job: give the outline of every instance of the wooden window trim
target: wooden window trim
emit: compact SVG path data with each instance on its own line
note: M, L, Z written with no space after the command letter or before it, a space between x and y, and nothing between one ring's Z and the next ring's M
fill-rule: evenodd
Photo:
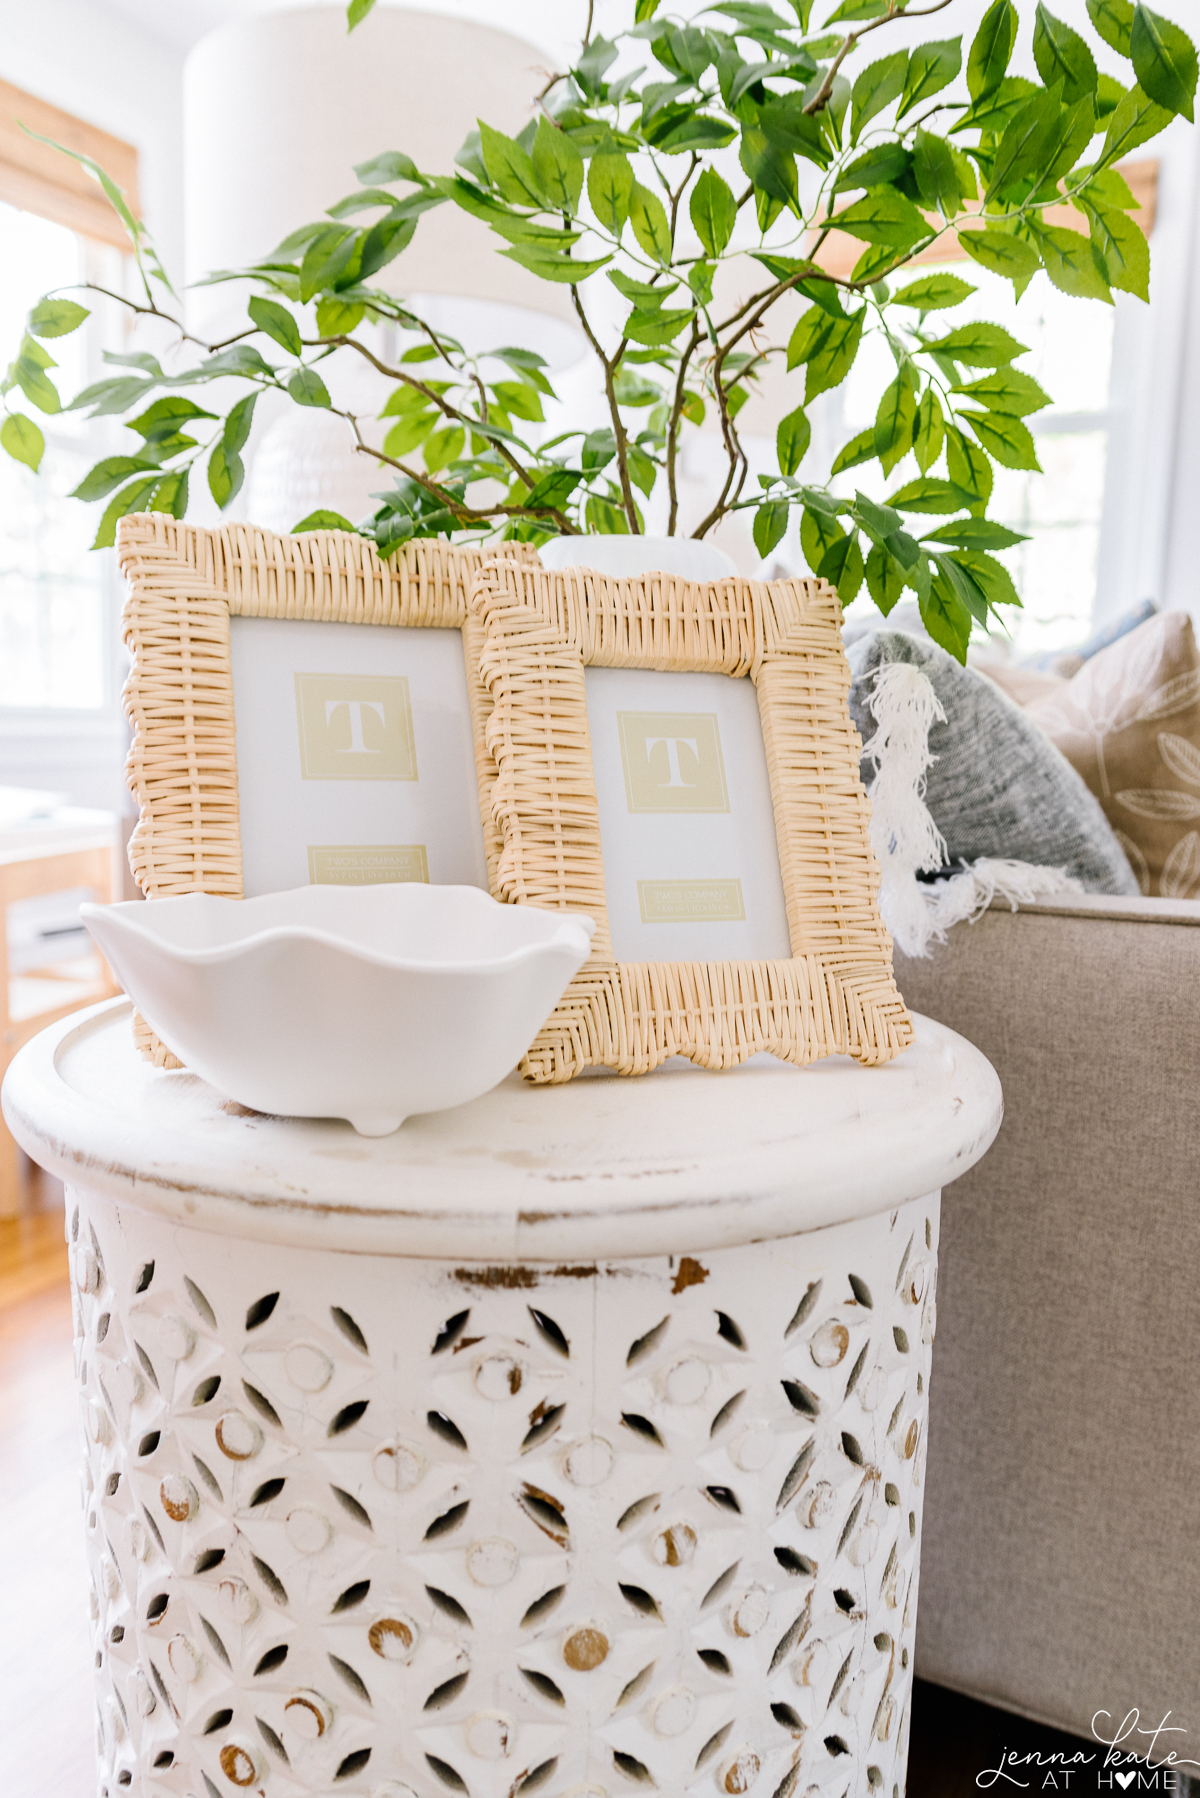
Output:
M138 189L138 152L134 146L6 82L0 80L0 201L58 223L84 236L127 251L130 247L127 233L93 175L77 162L27 134L30 130L96 160L122 191L135 217L140 216Z

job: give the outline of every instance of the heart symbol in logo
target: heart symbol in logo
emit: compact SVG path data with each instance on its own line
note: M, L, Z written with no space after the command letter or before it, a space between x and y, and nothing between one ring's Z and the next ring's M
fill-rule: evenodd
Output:
M1136 1776L1135 1772L1131 1771L1126 1773L1116 1773L1115 1777L1117 1781L1123 1789L1127 1789Z

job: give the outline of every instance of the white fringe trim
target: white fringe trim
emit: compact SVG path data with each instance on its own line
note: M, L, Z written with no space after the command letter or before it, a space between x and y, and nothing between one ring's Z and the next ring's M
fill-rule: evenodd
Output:
M928 677L907 663L887 663L878 668L867 705L879 728L862 751L877 769L867 792L872 806L870 838L881 869L880 910L897 947L909 958L927 958L931 943L945 943L948 930L959 922L975 922L997 897L1007 900L1014 912L1020 904L1085 891L1080 881L1060 868L1046 868L1011 859L982 857L964 871L932 885L918 881L917 874L937 872L946 862L946 844L925 803L926 776L933 759L927 745L932 724L946 718Z

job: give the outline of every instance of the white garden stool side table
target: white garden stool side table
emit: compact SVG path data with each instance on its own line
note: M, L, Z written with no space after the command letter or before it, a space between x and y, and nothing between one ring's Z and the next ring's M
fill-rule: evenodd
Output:
M941 1185L982 1156L1001 1122L1000 1086L985 1058L944 1027L918 1018L913 1048L881 1070L832 1059L803 1071L769 1060L723 1076L674 1066L645 1079L589 1078L539 1091L513 1077L485 1098L368 1141L343 1125L249 1114L188 1073L156 1070L134 1055L128 1005L121 1000L53 1025L18 1055L4 1089L5 1116L24 1149L68 1184L99 1712L100 1793L114 1798L232 1798L240 1788L276 1798L491 1798L713 1793L901 1795L904 1791Z

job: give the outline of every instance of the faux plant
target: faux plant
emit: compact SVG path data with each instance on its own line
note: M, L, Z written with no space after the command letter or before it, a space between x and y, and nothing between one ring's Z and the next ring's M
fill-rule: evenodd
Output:
M1085 38L1038 4L1031 41L1039 82L1008 73L1020 22L1013 0L994 0L964 55L960 36L886 52L887 28L951 7L848 0L814 24L811 0L724 0L682 21L656 0L629 0L629 29L610 40L587 31L573 67L546 82L529 123L514 139L479 121L448 173L422 171L406 153L388 151L356 169L360 188L254 265L208 277L250 282L244 325L217 344L185 331L178 301L144 231L111 181L92 165L129 231L142 285L128 310L176 325L184 353L167 366L148 353L106 354L113 374L72 398L70 408L123 418L134 439L128 453L99 460L75 491L82 500L107 500L95 544L110 544L121 515L143 509L183 516L197 463L222 509L238 493L255 404L265 390L341 413L359 448L394 479L362 530L386 557L412 536L640 532L651 495L671 534L680 528L677 479L684 436L709 421L724 445L724 472L693 535L703 538L732 512L750 511L757 550L769 556L798 507L803 556L849 602L864 583L884 614L910 589L932 636L962 660L973 624L1020 600L996 552L1021 540L987 515L994 467L1039 468L1026 417L1050 402L1038 382L1015 366L1024 347L995 323L954 323L952 313L974 290L958 274L905 272L915 255L955 240L970 260L1011 280L1018 297L1038 271L1079 300L1111 302L1114 287L1148 299L1149 250L1117 161L1194 107L1197 54L1182 29L1130 0L1086 0L1095 33L1126 65L1127 86L1100 72ZM427 209L454 205L491 227L500 252L543 280L565 284L605 385L608 424L548 435L542 402L554 392L541 357L521 348L474 356L376 283L380 270L403 254ZM44 439L16 396L48 414L61 409L48 342L82 324L86 307L57 293L38 302L4 385L3 448L36 469ZM843 445L829 469L802 481L813 399L844 382L869 334L882 333L895 364L870 428ZM320 366L337 349L361 356L388 385L381 446L370 424L332 403ZM777 472L751 478L737 418L755 383L793 396L777 435ZM910 453L913 465L886 503L838 496L830 483L874 460L889 478ZM849 276L821 265L833 228L862 245ZM619 327L597 322L596 283L611 282L624 306ZM228 411L201 405L202 390L243 389ZM730 262L749 298L722 305ZM1088 234L1047 217L1069 201ZM295 529L349 524L336 514L315 513ZM353 0L351 29L370 12L374 0Z

